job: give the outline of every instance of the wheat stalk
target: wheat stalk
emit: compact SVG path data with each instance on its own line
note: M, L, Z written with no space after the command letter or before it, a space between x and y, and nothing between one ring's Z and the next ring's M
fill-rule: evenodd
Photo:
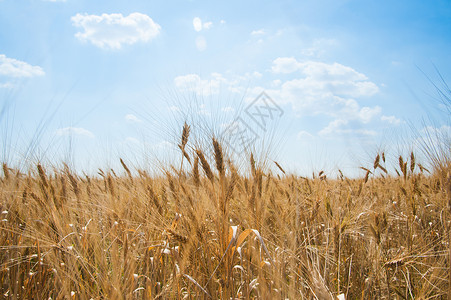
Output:
M213 183L214 177L214 176L211 170L210 166L207 161L202 151L198 149L197 151L196 149L196 153L199 159L200 159L201 165L208 179Z

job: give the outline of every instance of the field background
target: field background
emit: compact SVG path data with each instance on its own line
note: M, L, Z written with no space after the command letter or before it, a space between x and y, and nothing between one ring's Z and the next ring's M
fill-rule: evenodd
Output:
M400 0L358 1L344 0L222 1L200 0L0 0L0 299L340 299L451 299L451 88L451 0Z
M287 174L279 163L258 161L249 153L247 165L236 165L227 158L220 142L212 137L210 150L197 149L188 142L190 127L185 124L179 146L185 162L178 166L167 166L158 177L140 169L130 169L122 159L122 170L99 170L96 176L78 175L65 165L59 168L38 164L26 173L10 168L4 163L1 181L0 273L2 297L14 299L230 299L403 299L446 299L449 292L450 256L449 243L451 192L449 160L436 161L435 168L429 170L417 161L414 152L398 158L398 165L386 165L386 153L379 153L371 165L362 167L366 175L361 178L347 178L339 171L337 178L330 178L322 171L309 178Z

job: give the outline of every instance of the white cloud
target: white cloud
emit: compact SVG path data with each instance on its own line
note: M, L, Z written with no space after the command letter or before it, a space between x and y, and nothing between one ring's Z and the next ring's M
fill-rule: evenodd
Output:
M193 20L193 26L195 31L200 32L202 29L202 22L200 18L199 17L195 17Z
M224 76L218 73L212 73L209 78L202 78L196 74L190 74L179 76L174 79L175 86L181 90L194 92L199 95L207 96L213 94L218 94L220 90L227 89L234 93L246 93L245 101L252 101L264 89L279 105L290 104L297 115L325 115L333 118L354 121L364 124L368 124L381 114L382 109L378 106L361 106L356 99L360 97L369 97L378 91L378 87L368 80L366 76L349 67L338 64L329 64L314 62L306 62L301 64L292 57L284 60L295 64L296 68L303 76L293 75L294 79L283 81L279 79L272 80L268 86L248 86L250 80L259 80L263 74L256 72L249 72L239 76ZM281 70L287 70L283 64L278 64Z
M330 122L326 127L322 129L319 133L320 136L324 136L345 135L370 136L376 136L377 132L373 130L364 129L358 128L354 128L350 125L348 120L341 119L337 119L335 120Z
M195 41L196 47L199 51L203 51L207 48L207 44L206 39L202 36L198 36Z
M263 77L261 73L255 72L250 72L240 75L213 73L207 77L201 77L195 73L176 77L173 84L180 90L193 92L198 95L207 96L216 94L227 89L231 92L245 94L245 101L253 101L263 89L280 106L289 104L298 116L304 115L315 116L321 115L326 116L332 120L327 126L318 132L319 135L329 137L335 135L351 135L361 138L367 138L378 134L371 125L374 120L393 120L389 117L381 117L382 111L381 106L360 105L360 98L372 96L379 91L378 86L369 80L367 76L350 67L335 63L330 64L313 61L300 62L293 58L279 58L274 60L272 72L276 74L282 73L287 74L280 78L266 78L269 74L265 74L265 79L270 79L267 86L249 86L249 81ZM311 133L305 132L300 132L297 137L304 140L313 137ZM223 108L224 112L229 109Z
M174 80L175 86L180 89L185 90L190 90L194 91L195 90L197 91L198 87L200 87L208 83L207 82L207 81L201 79L199 75L195 74L186 74L188 75L177 76Z
M360 106L356 100L352 99L343 98L334 96L334 101L329 103L330 107L326 107L324 112L320 112L332 116L336 116L339 109L339 114L341 118L347 117L345 118L347 119L351 118L352 115L354 119L360 119L361 115L361 110ZM325 102L327 103L327 98Z
M46 74L41 67L37 66L33 66L25 62L21 61L11 58L9 58L2 54L0 54L0 75L17 78L24 77L42 76Z
M212 27L213 23L211 22L206 22L203 24L203 28L206 29L210 29Z
M300 131L297 135L297 139L302 140L313 138L313 135L306 131Z
M301 50L301 53L306 56L312 57L316 57L317 58L322 56L329 48L336 47L338 44L337 40L333 39L330 39L320 38L318 39L314 39L312 42L310 47Z
M211 28L213 24L212 22L202 22L202 21L199 17L195 17L193 20L193 26L195 31L198 32L199 32L204 29L207 30ZM221 23L222 25L222 22Z
M156 23L147 15L139 13L132 13L125 17L121 14L107 14L97 15L77 14L71 18L73 25L84 29L84 32L78 32L74 35L81 41L89 41L94 45L101 48L120 49L125 44L133 44L140 41L147 42L153 39L159 34L161 29L160 25Z
M61 128L57 130L56 131L56 135L61 136L69 136L76 135L83 136L91 138L94 138L94 134L88 130L84 129L85 128L71 127L64 127L66 128Z
M375 86L377 92L377 88L373 83L366 81L369 79L365 75L356 71L352 68L338 63L329 64L315 61L298 62L294 57L279 57L273 61L272 69L274 73L292 73L296 71L299 71L309 78L313 78L319 80L333 82L337 81L338 85L342 81L360 82L369 83Z
M143 121L141 120L136 116L132 114L129 114L125 115L125 117L126 121L130 122L139 123Z
M281 57L283 58L278 58L273 61L272 71L275 73L290 73L294 72L298 70L298 62L295 58L291 57Z
M291 79L273 84L273 90L266 90L273 98L291 106L298 115L324 115L334 118L326 127L319 131L319 136L350 135L361 137L377 136L377 131L362 127L380 117L382 110L380 106L361 106L357 100L364 97L369 97L379 92L378 86L369 80L367 76L350 67L337 63L328 64L323 62L311 61L302 62L292 57L283 57L273 60L272 72L276 74L290 74Z
M208 96L208 95L217 94L219 90L221 82L225 82L225 80L221 74L215 73L212 79L208 80L202 79L199 75L195 74L189 74L175 77L174 82L176 87L181 90L194 92L199 95Z
M198 95L207 96L219 93L220 89L224 90L225 89L233 93L244 93L247 89L247 85L251 79L258 79L263 75L258 72L254 72L250 73L246 73L243 75L238 76L229 74L227 78L219 73L211 73L208 79L203 79L198 75L193 73L175 77L174 82L175 86L180 90L185 91L194 92Z
M323 62L313 61L309 61L301 62L293 57L279 57L274 60L272 68L273 72L278 73L291 73L299 70L304 74L311 77L329 79L339 79L345 77L348 79L357 80L367 80L368 78L363 74L356 71L352 68L338 63L328 64Z
M399 125L401 122L402 121L394 116L387 116L383 115L382 117L381 115L381 121L386 122L393 125Z
M342 131L344 126L348 124L348 121L346 120L341 119L337 119L333 121L332 121L324 128L318 134L323 136L326 135L340 131Z
M374 106L376 107L362 107L358 112L356 116L362 123L366 124L373 120L373 118L377 116L381 113L381 108L378 106Z
M275 81L272 90L267 90L268 93L283 103L290 103L297 114L311 115L324 114L335 117L358 120L364 123L368 123L370 121L381 112L381 108L377 106L373 107L365 107L361 108L356 98L373 96L380 89L363 74L358 72L351 68L337 63L329 64L321 62L312 61L300 62L291 57L286 58L278 58L273 61L272 71L277 74L281 73L286 74L292 73L294 78L283 82Z
M262 78L263 75L259 72L255 71L253 72L252 72L251 76L256 78L258 79Z
M266 34L265 30L261 29L259 30L253 30L251 33L251 35L257 36Z
M277 87L281 85L282 81L278 79L275 79L277 80L273 80L271 83L272 88L273 87Z

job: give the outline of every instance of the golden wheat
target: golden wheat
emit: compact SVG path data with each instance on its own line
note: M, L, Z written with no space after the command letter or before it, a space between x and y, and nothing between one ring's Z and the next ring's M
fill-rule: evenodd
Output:
M371 166L363 166L364 178L348 178L341 171L338 179L327 178L322 170L314 179L287 174L278 163L274 162L284 177L277 177L251 154L247 172L240 173L216 138L211 149L194 148L192 177L186 176L182 169L168 168L162 176L150 176L146 170L136 170L138 176L121 160L126 176L119 176L112 170L105 172L99 169L99 176L80 176L66 166L50 173L40 164L26 176L4 164L1 182L0 264L1 292L4 298L71 299L286 299L377 299L403 298L444 299L449 295L451 194L451 181L440 172L427 173L414 154L410 152L410 165L399 155L397 168L386 165L384 152L378 154ZM180 146L182 153L188 146L189 126L185 124ZM216 169L211 168L206 157L214 157ZM397 176L389 171L398 169L402 173ZM204 173L199 174L199 160Z

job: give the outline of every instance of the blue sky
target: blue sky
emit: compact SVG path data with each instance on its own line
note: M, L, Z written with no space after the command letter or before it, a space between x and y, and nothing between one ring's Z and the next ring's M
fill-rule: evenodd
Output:
M177 1L0 0L0 81L2 160L12 164L20 164L27 160L45 160L55 164L63 160L85 170L117 165L120 156L137 165L152 164L155 158L166 159L174 149L174 135L187 112L194 123L207 123L221 134L240 117L246 117L245 109L263 90L284 113L269 120L266 133L249 119L245 121L262 142L273 138L271 158L277 160L289 170L304 174L322 169L332 170L338 167L352 174L380 148L394 155L415 142L409 133L413 125L420 133L425 125L420 119L432 118L434 129L450 133L449 115L441 113L436 91L427 77L440 84L435 66L446 80L451 79L451 3L446 1Z

